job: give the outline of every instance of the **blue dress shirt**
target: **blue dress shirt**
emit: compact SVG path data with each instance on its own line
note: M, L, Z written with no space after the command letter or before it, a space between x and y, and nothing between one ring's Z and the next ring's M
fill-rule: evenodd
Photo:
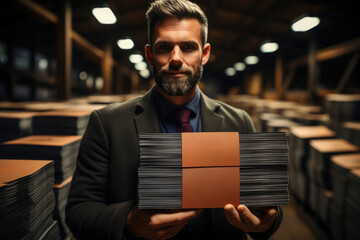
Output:
M169 102L162 96L158 92L156 88L153 88L155 99L155 104L157 109L159 120L159 125L161 132L166 133L177 133L177 127L175 121L170 118L169 114L179 106L174 105ZM182 107L188 108L192 111L190 119L190 124L194 132L201 132L202 130L201 120L200 107L200 92L198 86L196 86L197 90L196 94L191 101Z

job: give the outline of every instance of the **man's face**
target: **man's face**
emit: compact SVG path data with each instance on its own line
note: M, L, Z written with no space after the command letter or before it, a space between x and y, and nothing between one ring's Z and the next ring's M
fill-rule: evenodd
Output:
M153 40L153 46L151 50L147 45L146 52L147 58L149 65L153 67L154 76L158 87L166 94L172 96L180 96L188 94L196 85L201 78L202 74L203 66L208 60L210 49L209 43L203 47L201 43L201 26L197 19L185 19L179 20L174 18L160 21L155 25Z

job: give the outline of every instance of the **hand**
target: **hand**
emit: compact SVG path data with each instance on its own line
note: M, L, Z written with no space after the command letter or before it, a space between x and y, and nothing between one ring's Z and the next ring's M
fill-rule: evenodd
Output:
M277 207L265 207L253 209L256 210L252 212L244 205L239 205L236 209L232 204L227 204L224 208L224 213L229 223L245 232L263 232L267 230L271 227L273 223L276 218L278 212Z
M133 234L134 236L149 239L166 239L175 236L188 222L190 220L196 217L201 211L201 209L193 210L139 210L136 204L131 210L127 217L126 226L129 232Z

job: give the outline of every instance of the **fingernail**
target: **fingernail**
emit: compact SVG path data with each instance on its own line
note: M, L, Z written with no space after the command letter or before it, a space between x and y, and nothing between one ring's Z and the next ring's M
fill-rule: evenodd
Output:
M237 208L238 211L242 213L245 209L245 206L243 205L239 205Z
M233 206L231 204L227 204L227 206L226 204L224 208L227 210L229 210L233 208Z

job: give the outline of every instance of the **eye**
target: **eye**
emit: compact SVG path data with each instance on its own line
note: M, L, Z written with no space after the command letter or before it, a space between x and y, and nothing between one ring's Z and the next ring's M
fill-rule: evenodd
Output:
M192 51L196 50L196 47L193 45L189 44L185 44L181 47L183 51Z
M158 47L157 45L157 50L160 52L167 52L172 50L172 47L169 45L159 45Z

